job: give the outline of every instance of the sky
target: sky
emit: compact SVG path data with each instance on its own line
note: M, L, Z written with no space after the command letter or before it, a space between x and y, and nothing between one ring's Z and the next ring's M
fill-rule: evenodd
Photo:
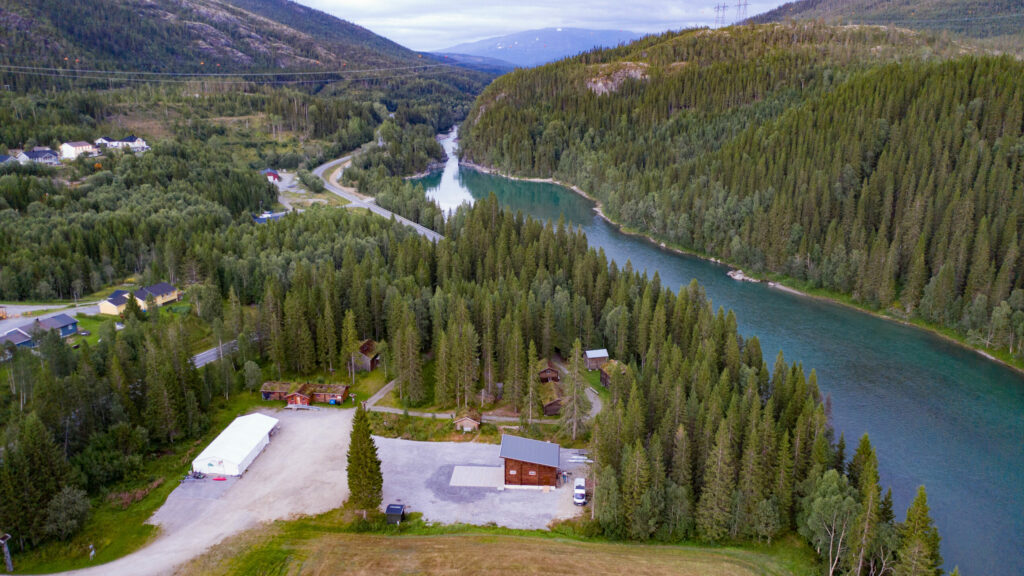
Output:
M461 43L527 30L554 27L628 30L640 33L649 33L715 24L715 5L730 4L726 12L727 24L737 19L736 0L518 0L448 0L444 2L420 0L296 0L301 3L355 23L412 49L422 51L442 49ZM747 12L751 16L781 5L785 0L749 0Z

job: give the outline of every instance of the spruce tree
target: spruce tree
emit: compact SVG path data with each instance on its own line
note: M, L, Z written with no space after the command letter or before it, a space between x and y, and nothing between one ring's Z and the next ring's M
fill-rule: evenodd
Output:
M602 468L598 478L592 505L596 507L597 520L605 536L612 539L617 539L625 536L625 523L619 487L619 481L614 467L607 465Z
M940 576L943 559L940 554L940 537L930 516L925 488L922 486L918 488L917 494L907 513L906 520L900 528L901 542L898 552L898 558L893 571L894 576Z
M587 386L583 376L583 355L581 341L577 338L574 342L565 382L566 390L566 398L561 410L561 427L570 433L571 438L575 441L580 434L584 432L589 416L591 405L590 401L586 394Z
M724 539L728 533L730 523L735 483L735 458L732 451L732 439L727 421L723 420L716 433L713 449L709 454L705 466L703 491L697 505L697 527L699 537L707 541L715 542Z
M355 414L347 457L347 474L350 497L349 501L357 508L364 510L376 509L380 506L382 499L382 487L383 481L381 467L381 462L378 456L377 449L371 434L367 412L359 405Z
M865 434L862 442L867 444L868 453L861 463L857 489L859 493L860 512L854 522L854 530L851 540L849 565L853 575L864 574L867 570L869 561L870 549L875 538L879 519L881 491L877 468L877 458Z

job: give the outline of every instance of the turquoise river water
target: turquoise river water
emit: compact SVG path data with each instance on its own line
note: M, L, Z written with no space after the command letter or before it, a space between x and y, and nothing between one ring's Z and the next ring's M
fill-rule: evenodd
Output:
M542 220L560 217L584 230L591 246L600 247L621 266L629 259L635 269L660 274L662 285L676 289L696 278L716 305L735 310L742 333L758 336L769 363L780 349L789 360L817 370L821 391L832 396L834 428L846 436L849 456L861 435L868 432L878 453L882 483L893 490L897 519L901 520L919 484L927 487L931 510L942 537L942 550L947 571L958 564L965 575L1019 576L1024 573L1024 379L1018 373L927 332L818 299L795 295L760 284L736 281L726 276L729 267L669 251L638 237L624 235L597 215L592 202L559 185L517 181L459 166L454 154L455 138L452 134L441 141L450 158L444 169L418 180L445 211L494 193L504 206Z

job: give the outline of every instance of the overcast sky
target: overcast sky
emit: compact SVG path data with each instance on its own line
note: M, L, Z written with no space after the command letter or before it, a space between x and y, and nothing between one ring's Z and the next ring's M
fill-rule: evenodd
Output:
M495 0L343 0L296 0L301 3L319 9L360 25L414 50L435 50L461 43L526 30L560 26L596 29L621 29L644 33L715 24L715 4L732 4L727 11L727 22L736 20L736 0ZM781 5L785 0L749 0L748 15L753 15Z

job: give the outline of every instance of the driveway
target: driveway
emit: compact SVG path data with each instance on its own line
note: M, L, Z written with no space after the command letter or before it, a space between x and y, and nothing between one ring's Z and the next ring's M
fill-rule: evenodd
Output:
M545 529L553 520L575 517L582 509L573 505L571 483L545 492L540 489L503 489L452 485L452 477L456 467L461 468L455 484L466 484L465 467L502 467L498 444L424 442L374 437L381 458L384 479L383 504L404 503L412 512L422 512L425 520L439 523L494 524L517 529ZM578 474L584 473L586 465L569 463L569 458L575 451L561 450L562 467Z
M262 410L280 420L279 429L267 447L240 479L227 481L226 488L211 480L185 482L175 490L149 521L162 528L158 537L142 549L107 564L64 573L85 576L142 576L171 574L175 567L197 556L228 537L270 521L304 515L318 514L341 506L348 495L346 468L346 456L354 410L323 409L315 411Z

